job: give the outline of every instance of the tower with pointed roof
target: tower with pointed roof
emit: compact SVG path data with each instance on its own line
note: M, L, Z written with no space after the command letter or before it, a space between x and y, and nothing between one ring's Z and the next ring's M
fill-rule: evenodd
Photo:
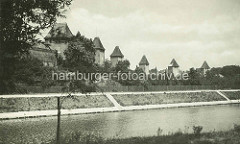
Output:
M124 56L121 51L119 47L120 46L116 46L113 52L110 56L112 65L113 67L116 66L116 65L118 62L123 60Z
M180 67L174 58L173 58L169 66L168 67L168 73L171 73L175 76L179 76L177 75L181 74L181 70L178 68Z
M93 41L95 50L96 50L95 53L95 63L100 64L98 65L103 65L103 64L105 60L105 49L99 37L95 37Z
M65 57L63 52L67 49L69 40L71 40L74 36L70 30L67 24L68 23L56 23L45 37L45 43L50 45L50 47L54 50L56 50L64 59Z
M144 54L139 63L139 67L147 74L149 74L149 63L145 55Z
M207 71L211 69L210 68L207 62L205 61L204 61L201 67L197 69L198 72L204 76L205 76Z

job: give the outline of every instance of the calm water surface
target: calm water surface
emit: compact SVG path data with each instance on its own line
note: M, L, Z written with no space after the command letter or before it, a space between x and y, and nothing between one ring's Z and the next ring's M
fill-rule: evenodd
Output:
M65 116L61 116L61 129L63 135L76 131L80 131L86 133L96 132L106 138L116 137L149 136L156 135L159 127L163 130L163 134L171 133L180 130L184 132L192 132L192 126L197 125L203 126L203 131L225 131L233 128L233 124L240 124L240 104L234 105L209 106L201 107L190 107L184 108L162 109L149 110L108 113L88 114ZM46 141L55 138L57 122L57 117L43 117L39 118L18 119L12 120L0 120L0 140L14 141L18 141L21 139L36 139L42 141Z

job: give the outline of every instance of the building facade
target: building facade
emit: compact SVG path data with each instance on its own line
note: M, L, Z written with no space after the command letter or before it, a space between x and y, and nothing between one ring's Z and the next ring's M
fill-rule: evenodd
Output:
M51 49L47 46L41 43L33 45L31 49L29 50L30 56L34 57L35 58L36 58L42 62L44 66L55 67L57 66L57 64L56 51Z

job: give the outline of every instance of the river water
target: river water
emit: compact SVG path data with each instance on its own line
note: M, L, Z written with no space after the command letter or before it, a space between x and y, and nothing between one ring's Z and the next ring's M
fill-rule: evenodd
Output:
M61 117L61 131L63 135L65 135L76 131L80 131L84 133L97 133L104 137L104 138L119 137L147 136L157 135L157 129L160 128L163 130L162 134L166 134L179 131L191 133L192 131L192 126L197 125L203 126L203 132L212 131L225 131L233 128L233 124L240 124L240 104L235 104L233 105L221 105L215 106L193 107L180 108L147 110L107 113L87 114L64 116ZM50 139L54 139L56 135L57 117L42 117L38 118L19 119L9 120L0 120L0 140L9 141L15 141L31 139L36 139L42 141L47 141Z

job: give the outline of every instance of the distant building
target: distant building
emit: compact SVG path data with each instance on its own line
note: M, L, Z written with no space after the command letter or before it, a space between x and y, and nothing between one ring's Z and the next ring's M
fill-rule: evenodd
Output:
M123 60L124 56L121 51L120 52L119 46L116 46L112 54L110 55L112 66L115 67L118 62Z
M103 64L105 60L105 48L104 48L102 43L99 37L95 37L93 41L95 50L96 50L95 55L95 63L100 64L98 65L103 65Z
M51 49L58 51L56 52L65 59L64 51L68 48L69 43L74 37L67 24L68 23L56 23L49 32L44 39L45 39L45 43L50 45ZM105 59L105 49L99 37L95 37L93 41L95 50L96 50L95 57L95 62L100 65L101 65L104 63ZM79 31L78 31L75 37L76 38L81 37L81 35Z
M207 62L205 60L200 68L197 68L197 71L201 74L205 76L207 71L211 69L210 68Z
M31 49L29 50L30 56L34 57L35 58L36 58L42 62L44 66L55 67L57 66L57 64L56 51L55 50L51 50L50 47L47 46L41 43L39 43L34 45L33 45Z
M139 67L147 74L149 74L149 63L145 55L143 55L143 56L139 63Z
M176 76L178 75L181 74L181 69L180 71L179 66L175 59L173 58L169 66L168 67L168 73L173 73L175 77Z
M62 56L65 60L64 51L68 48L68 44L69 42L74 36L70 30L67 24L68 23L56 23L49 32L44 39L45 39L45 43L49 44L49 45L53 50L57 50L58 54Z

